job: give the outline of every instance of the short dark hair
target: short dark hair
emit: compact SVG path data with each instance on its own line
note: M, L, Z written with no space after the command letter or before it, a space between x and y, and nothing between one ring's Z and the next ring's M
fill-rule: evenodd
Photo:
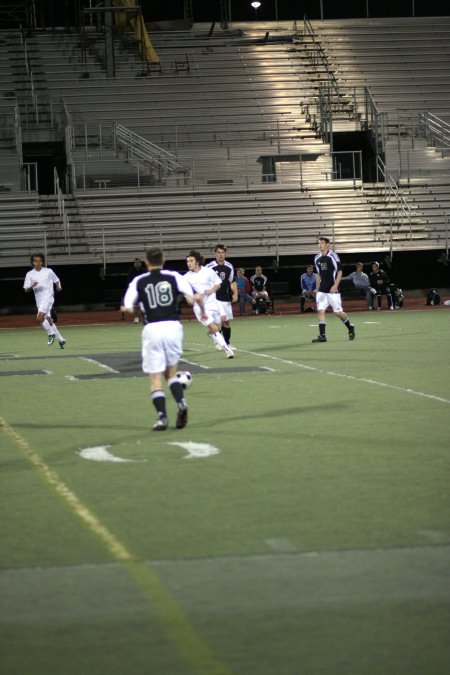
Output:
M164 256L163 251L160 247L153 247L148 249L146 253L146 258L149 263L153 266L162 266L164 260Z
M220 243L218 243L215 247L214 251L217 252L219 250L223 250L225 252L227 251L227 247L224 245Z
M43 253L38 252L31 255L30 260L30 261L33 266L34 260L34 258L39 257L43 260L42 261L43 265L45 265L45 257Z
M319 241L323 241L328 244L330 243L330 239L327 237L323 236L319 236Z
M203 265L204 263L204 259L202 255L199 251L195 250L192 250L188 253L187 257L193 257L199 265Z

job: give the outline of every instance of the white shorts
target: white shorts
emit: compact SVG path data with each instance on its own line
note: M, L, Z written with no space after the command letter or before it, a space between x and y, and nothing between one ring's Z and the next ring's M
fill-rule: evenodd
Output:
M37 307L37 313L38 313L42 312L46 317L49 316L54 303L54 298L46 298L48 299L43 299Z
M206 319L202 319L201 315L202 313L200 306L198 304L194 304L194 312L197 319L202 325L206 327L213 323L220 326L221 322L219 308L217 302L212 303L205 304Z
M326 293L318 291L316 294L316 302L318 311L322 310L325 311L328 307L332 308L333 312L343 312L342 306L341 295L340 293Z
M177 364L183 350L183 329L180 321L160 321L145 325L142 332L142 368L143 372L148 374L165 372L166 368Z
M225 302L223 301L217 300L217 304L219 309L219 312L221 317L225 317L226 321L233 320L233 318L232 303L229 301Z

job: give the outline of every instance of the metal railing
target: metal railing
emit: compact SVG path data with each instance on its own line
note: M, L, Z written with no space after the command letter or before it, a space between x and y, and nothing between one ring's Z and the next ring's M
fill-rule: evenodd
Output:
M179 163L174 155L153 143L119 123L114 122L113 133L114 147L118 150L125 152L127 160L132 163L138 161L147 165L151 170L156 169L160 180L162 180L172 173L184 171L183 166Z
M71 254L71 244L70 223L65 207L65 202L63 193L61 189L60 184L58 173L55 167L54 170L53 176L54 180L54 191L57 197L57 201L58 213L62 220L63 226L64 238L67 244L67 251L70 256Z
M394 204L394 208L390 214L390 252L392 257L393 249L393 229L394 223L398 228L403 226L405 218L409 229L409 239L412 240L412 219L411 208L402 194L396 182L388 172L386 166L379 156L377 157L376 164L376 172L377 182L383 182L384 186L384 196L385 202L389 205Z
M419 125L427 141L427 145L437 148L435 149L442 152L450 150L450 125L435 115L429 112L419 113Z
M267 157L268 163L260 162L253 156L236 153L229 158L225 151L222 157L215 156L213 160L209 156L183 157L183 171L166 175L163 181L159 181L143 162L137 160L132 164L125 162L119 158L85 160L75 157L72 163L72 186L74 190L85 193L89 190L105 190L127 188L137 189L166 186L189 188L194 192L200 189L233 187L246 189L255 188L268 184L303 190L321 185L347 181L349 187L356 188L362 186L362 151L340 151L325 155L317 156L313 159L299 155L294 155L289 159L285 156L280 157L275 154Z
M386 140L386 125L387 127L386 113L380 112L374 99L367 85L364 89L365 115L367 130L371 133L375 150L377 157L380 155L384 156Z

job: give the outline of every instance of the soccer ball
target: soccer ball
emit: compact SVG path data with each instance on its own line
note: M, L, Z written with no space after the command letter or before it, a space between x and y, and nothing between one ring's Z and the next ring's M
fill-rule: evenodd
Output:
M190 387L192 383L192 374L188 371L177 371L176 376L181 385L183 389L186 389Z

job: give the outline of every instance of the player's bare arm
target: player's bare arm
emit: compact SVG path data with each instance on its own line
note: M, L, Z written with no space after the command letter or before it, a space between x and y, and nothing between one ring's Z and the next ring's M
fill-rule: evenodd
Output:
M342 278L342 270L339 270L337 274L335 283L333 285L330 290L331 293L337 293L338 291L339 285Z
M238 301L238 293L237 284L234 280L230 285L232 293L232 302L234 303Z

